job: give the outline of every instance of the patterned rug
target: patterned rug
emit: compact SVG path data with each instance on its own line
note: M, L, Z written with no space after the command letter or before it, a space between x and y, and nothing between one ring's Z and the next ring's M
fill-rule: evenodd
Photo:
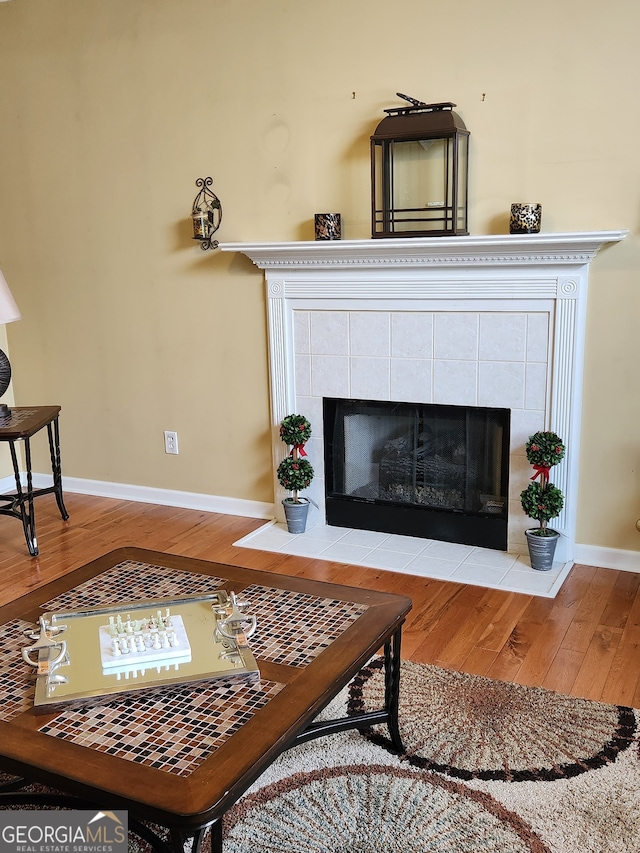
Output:
M401 678L400 727L405 753L395 753L383 725L363 734L353 731L328 737L288 750L267 770L227 815L224 822L224 853L476 853L640 853L640 760L638 726L640 711L568 697L537 688L530 688L403 661ZM382 661L375 658L321 715L329 718L381 707L384 691ZM149 850L131 837L130 851ZM210 850L207 837L202 851Z
M633 853L640 850L640 767L637 725L640 712L404 661L401 680L400 727L406 754L396 755L382 726L366 735L350 732L309 743L285 753L226 816L224 853L389 853L443 853L479 851L494 853ZM334 715L347 705L349 712L379 707L384 690L381 662L376 659L322 715Z

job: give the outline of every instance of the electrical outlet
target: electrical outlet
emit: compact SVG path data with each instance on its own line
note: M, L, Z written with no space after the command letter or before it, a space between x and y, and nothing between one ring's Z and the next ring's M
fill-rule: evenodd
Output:
M178 455L178 437L177 432L173 431L164 431L165 447L165 453L170 454Z

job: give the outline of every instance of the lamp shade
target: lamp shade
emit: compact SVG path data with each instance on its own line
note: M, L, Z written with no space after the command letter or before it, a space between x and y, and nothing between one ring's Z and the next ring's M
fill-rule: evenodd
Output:
M0 324L6 324L21 319L21 315L1 270L0 272Z

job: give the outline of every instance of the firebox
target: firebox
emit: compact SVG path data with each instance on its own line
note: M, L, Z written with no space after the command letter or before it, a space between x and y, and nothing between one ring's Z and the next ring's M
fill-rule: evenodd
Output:
M326 521L329 525L420 537L507 551L510 409L412 403L323 398L324 425Z

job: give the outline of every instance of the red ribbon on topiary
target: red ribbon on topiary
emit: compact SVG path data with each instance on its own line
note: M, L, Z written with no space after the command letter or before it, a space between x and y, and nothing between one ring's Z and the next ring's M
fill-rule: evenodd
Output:
M294 455L294 451L298 451L299 455L303 457L308 455L304 449L304 444L298 444L294 445L289 455L292 456Z
M549 472L551 466L539 465L533 465L534 471L534 475L529 479L534 480L539 476L543 475L544 479L548 479Z

